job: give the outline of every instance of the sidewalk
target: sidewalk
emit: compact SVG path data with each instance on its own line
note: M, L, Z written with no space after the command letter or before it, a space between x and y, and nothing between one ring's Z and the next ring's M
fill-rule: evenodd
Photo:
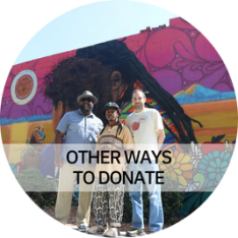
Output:
M17 237L24 234L25 237L36 237L34 236L41 237L59 237L57 236L62 235L65 237L79 236L82 237L88 236L98 238L104 238L103 234L97 234L91 235L84 233L79 233L77 229L73 229L72 230L73 226L47 226L49 227L43 226L20 226L16 227L12 226L7 226L3 227L0 227L0 236L3 235L10 237ZM149 237L166 237L170 236L175 237L179 237L192 236L190 237L199 236L203 236L207 237L216 236L227 236L231 235L238 238L238 227L217 227L216 229L213 227L200 227L203 229L195 229L198 227L178 227L176 230L174 226L172 229L166 230L154 235ZM126 237L126 231L122 231L118 238L122 237Z

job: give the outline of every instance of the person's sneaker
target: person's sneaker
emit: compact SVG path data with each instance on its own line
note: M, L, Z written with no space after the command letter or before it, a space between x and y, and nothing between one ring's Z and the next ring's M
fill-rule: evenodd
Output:
M82 224L81 223L78 227L78 231L85 232L89 229L88 228L86 225Z
M107 230L104 234L104 236L109 237L117 237L119 234L119 232L117 228L111 228Z
M94 226L89 228L87 231L87 233L92 234L102 234L108 230L108 227L103 227L105 226L97 225L99 226Z
M126 234L126 236L131 237L142 236L147 234L145 233L144 229L136 229L136 228L130 231L127 231Z

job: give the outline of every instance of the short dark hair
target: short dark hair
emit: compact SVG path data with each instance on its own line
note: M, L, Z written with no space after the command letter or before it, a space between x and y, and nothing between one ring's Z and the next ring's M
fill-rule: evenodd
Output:
M138 89L136 89L132 91L132 96L133 98L133 94L138 93L136 92L142 93L145 99L146 99L146 95L145 94L142 90Z

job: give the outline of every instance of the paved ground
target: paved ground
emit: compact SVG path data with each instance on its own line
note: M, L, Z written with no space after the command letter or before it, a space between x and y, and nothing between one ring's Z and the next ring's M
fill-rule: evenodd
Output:
M23 226L19 227L7 226L9 227L0 227L0 236L4 235L4 237L20 237L18 236L27 237L42 237L46 238L51 237L70 237L75 236L84 238L83 237L88 236L94 238L104 238L103 234L88 235L84 233L80 234L76 231L72 231L72 227L67 227L63 226L59 227L44 227L46 226L38 227L40 226L32 227L27 227ZM178 227L178 229L166 230L161 232L157 235L151 236L152 237L190 237L202 236L206 237L217 236L217 237L221 236L226 237L230 235L234 237L238 237L238 229L234 227L230 227L230 230L221 227L217 227L217 229L213 228L209 230L205 230L209 228L200 229L196 229L196 227L190 227L190 230L182 230L182 227ZM125 238L126 233L127 232L123 231L118 238L122 237Z
M71 237L78 237L80 236L82 238L86 236L84 234L72 233L63 233L61 230L61 233L44 233L46 234L41 233L35 234L37 233L30 233L20 234L19 232L17 233L2 233L0 230L0 236L3 237L13 238L18 237L30 237L37 238L41 237L43 238L62 237L66 238ZM195 232L191 233L185 232L184 234L183 232L177 233L168 233L164 232L163 234L162 231L159 235L151 236L149 237L158 237L162 238L175 237L187 237L185 238L194 237L204 237L211 238L211 236L216 237L220 237L218 236L225 237L231 236L236 237L238 237L238 232L234 233L235 232L231 232L229 235L227 232L222 234L221 232L217 233L211 233L205 232L207 233L202 232L196 233ZM102 235L98 235L100 234L91 236L89 237L96 238L106 238ZM125 236L118 236L121 237L125 238Z

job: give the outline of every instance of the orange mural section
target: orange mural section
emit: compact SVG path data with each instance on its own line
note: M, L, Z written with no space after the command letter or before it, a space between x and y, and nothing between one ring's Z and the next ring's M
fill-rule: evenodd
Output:
M203 128L201 128L195 123L193 123L194 132L197 139L200 144L206 141L211 141L211 136L216 136L220 135L225 134L225 137L220 141L225 142L223 141L227 140L231 143L236 140L237 130L237 119L238 121L237 112L237 103L235 99L230 100L226 100L209 102L202 103L190 104L181 105L184 110L185 110L186 114L198 121L202 122Z

